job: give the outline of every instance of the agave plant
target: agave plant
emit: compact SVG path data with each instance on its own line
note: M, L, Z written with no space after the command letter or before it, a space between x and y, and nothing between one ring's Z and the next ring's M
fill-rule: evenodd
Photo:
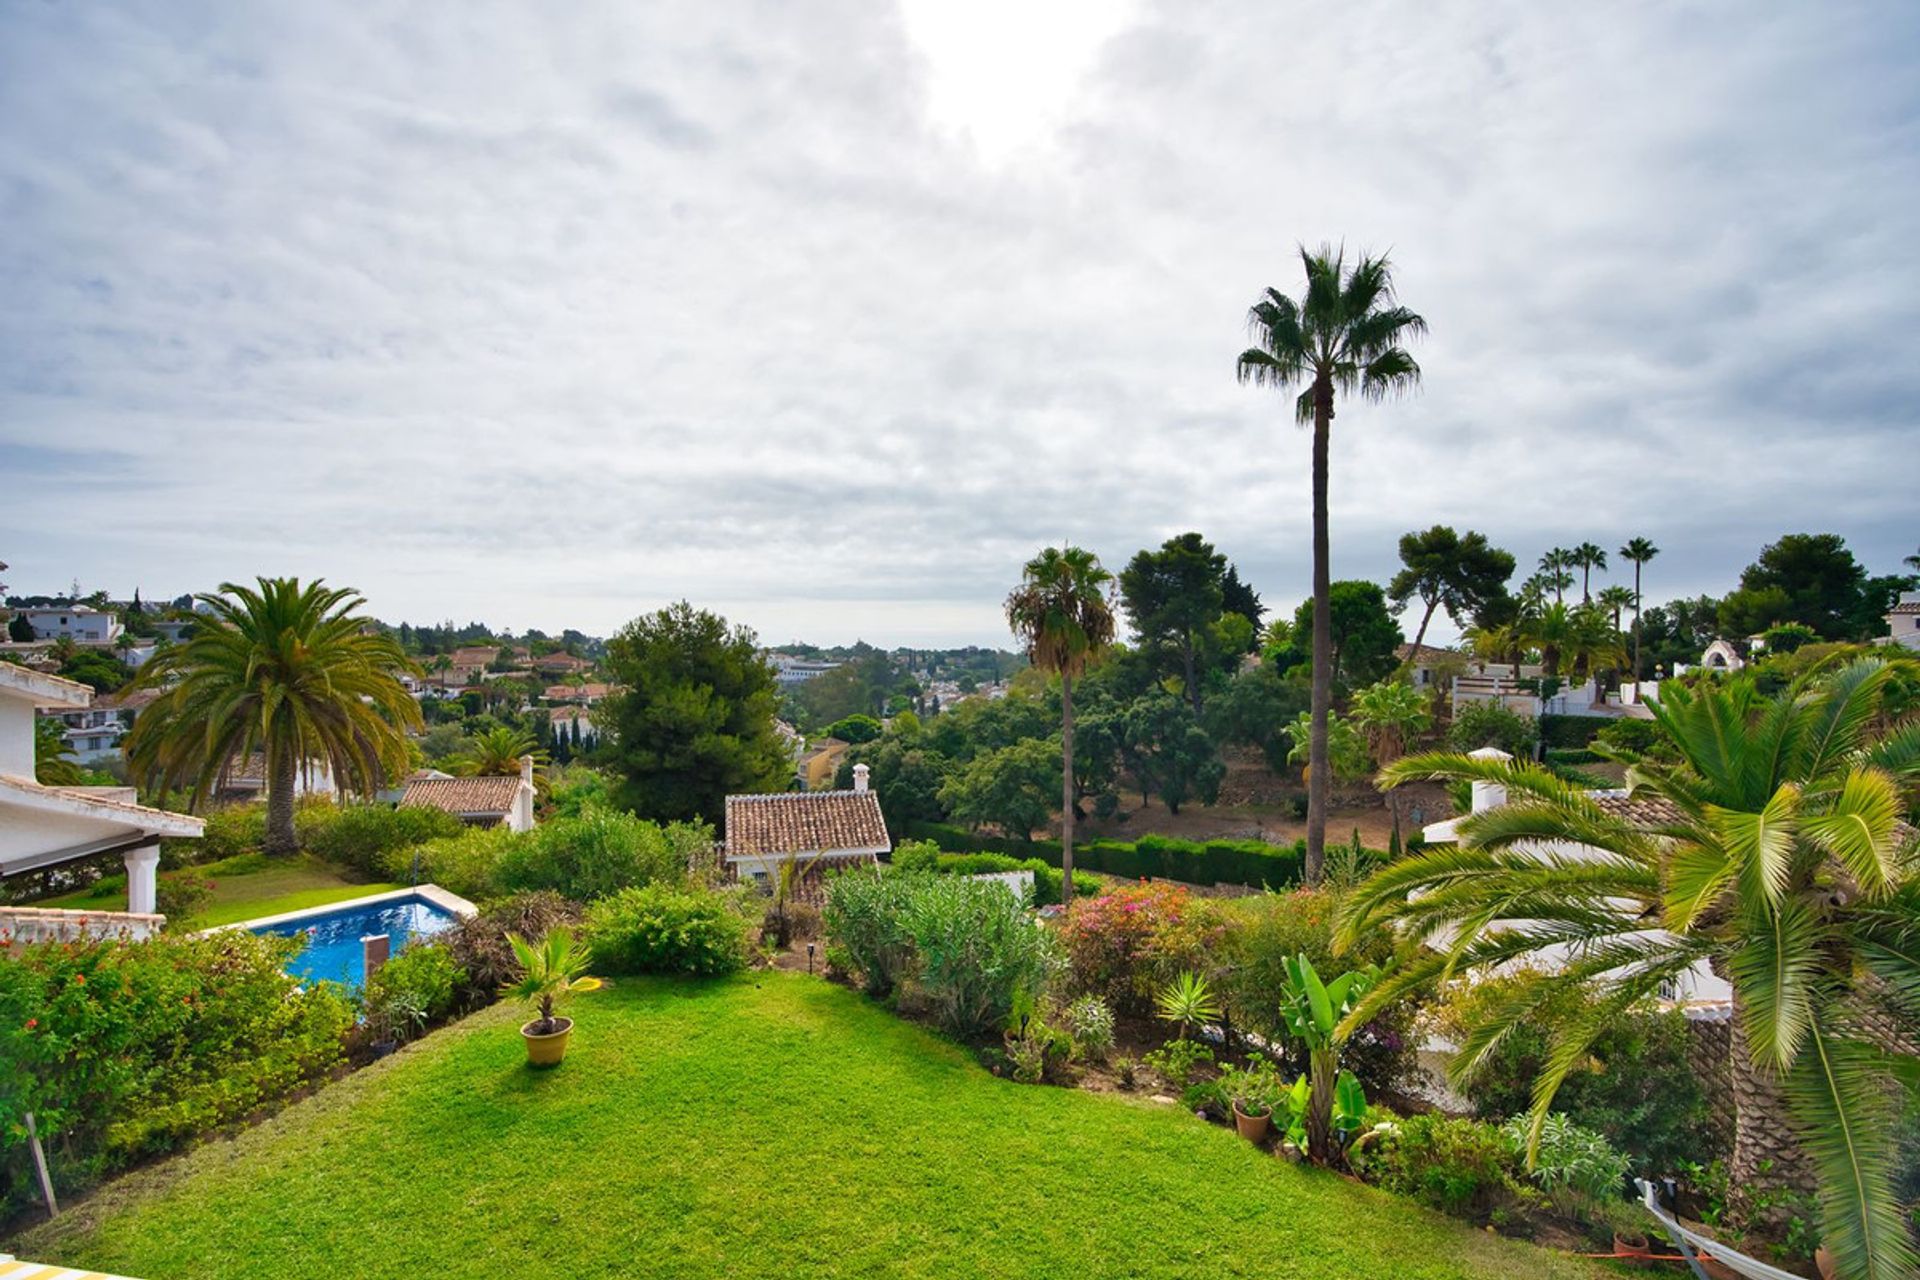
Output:
M1191 1027L1205 1025L1218 1019L1220 1015L1220 1002L1204 976L1188 970L1163 986L1155 1000L1161 1020L1179 1025L1179 1038L1187 1038Z
M1890 1183L1892 1114L1901 1088L1920 1088L1912 1029L1920 1023L1920 837L1901 820L1920 781L1920 719L1892 720L1896 667L1868 658L1765 697L1745 678L1692 691L1669 685L1651 710L1679 763L1667 764L1616 748L1599 748L1627 765L1632 795L1657 804L1610 807L1534 765L1446 754L1406 757L1383 774L1387 785L1415 779L1479 780L1507 788L1508 802L1460 820L1457 845L1433 846L1377 873L1344 900L1335 941L1344 946L1394 922L1429 941L1429 949L1405 959L1345 1019L1353 1027L1407 992L1462 972L1525 964L1537 969L1467 1032L1453 1071L1469 1077L1520 1024L1547 1023L1551 1053L1535 1088L1530 1160L1557 1090L1610 1017L1708 969L1733 989L1732 1073L1737 1112L1730 1178L1757 1218L1757 1191L1817 1186L1824 1238L1845 1275L1875 1279L1912 1274L1917 1256ZM1558 1018L1559 995L1579 987L1594 990L1577 1015Z

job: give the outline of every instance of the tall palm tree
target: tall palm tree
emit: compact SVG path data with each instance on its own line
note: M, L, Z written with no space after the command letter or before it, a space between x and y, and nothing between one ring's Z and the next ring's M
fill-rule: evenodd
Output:
M135 780L164 790L187 785L197 806L236 762L262 753L268 792L267 852L282 853L295 849L293 819L295 778L319 761L341 788L369 794L407 767L407 730L421 727L421 712L397 677L417 672L391 636L366 631L360 596L348 589L327 588L322 581L259 578L255 589L229 583L197 598L212 614L189 640L160 652L142 668L134 686L165 691L139 715L124 744Z
M1073 840L1074 794L1072 685L1112 642L1115 632L1111 575L1092 552L1070 544L1063 548L1048 547L1024 566L1021 584L1009 596L1004 607L1011 630L1023 641L1033 666L1060 676L1062 704L1063 797L1061 822L1063 902L1070 907L1073 901Z
M1634 617L1632 662L1635 682L1642 680L1640 639L1641 635L1642 589L1642 572L1644 565L1659 554L1659 550L1648 538L1636 536L1621 547L1618 553L1622 559L1634 565Z
M1538 565L1542 581L1555 592L1556 603L1564 603L1564 591L1572 585L1571 569L1578 566L1574 552L1568 549L1556 547L1543 554Z
M1431 944L1398 965L1350 1016L1358 1024L1420 985L1504 966L1521 974L1516 991L1467 1031L1453 1069L1463 1079L1485 1064L1514 1027L1547 1024L1551 1051L1534 1091L1534 1142L1558 1088L1612 1014L1657 996L1663 985L1712 971L1733 988L1732 1089L1738 1115L1729 1175L1751 1218L1763 1213L1757 1193L1784 1186L1818 1190L1824 1238L1848 1276L1877 1279L1911 1275L1918 1258L1899 1214L1890 1177L1896 1081L1920 1085L1920 1058L1898 1029L1920 1021L1920 838L1900 821L1920 774L1920 721L1887 727L1894 668L1870 658L1764 698L1749 679L1668 692L1649 706L1679 762L1673 765L1601 747L1626 765L1636 806L1605 805L1535 765L1443 754L1406 757L1384 772L1388 786L1417 779L1482 780L1506 788L1508 802L1460 820L1457 845L1434 846L1376 874L1343 901L1336 939L1344 947L1393 922ZM1560 997L1576 989L1587 992L1586 1012L1562 1018Z
M1598 545L1589 541L1580 543L1571 553L1571 565L1582 570L1582 590L1583 602L1591 602L1590 576L1592 571L1596 569L1603 570L1607 569L1607 556L1604 550Z
M1383 770L1404 754L1408 745L1432 725L1432 704L1429 697L1413 687L1410 682L1390 678L1356 691L1351 699L1351 718L1366 737L1375 765ZM1397 796L1389 790L1388 801L1396 832L1399 822Z
M1620 631L1623 614L1626 609L1633 607L1635 600L1633 590L1622 585L1614 584L1601 589L1596 598L1599 605L1609 613L1614 631Z
M1298 301L1270 287L1249 312L1249 325L1256 343L1236 361L1239 382L1280 389L1303 386L1295 402L1296 421L1312 424L1313 615L1308 833L1305 871L1308 883L1318 883L1323 865L1331 776L1328 747L1328 722L1332 705L1332 664L1328 519L1328 449L1336 392L1377 400L1417 386L1421 369L1401 343L1426 333L1425 319L1397 303L1389 260L1362 255L1348 270L1343 254L1328 247L1312 252L1300 249L1307 287Z

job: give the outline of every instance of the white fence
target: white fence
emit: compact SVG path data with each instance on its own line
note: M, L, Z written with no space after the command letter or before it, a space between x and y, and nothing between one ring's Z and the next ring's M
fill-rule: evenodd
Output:
M166 919L165 915L108 911L84 911L22 907L0 907L0 947L46 942L75 941L87 938L120 938L131 941L143 940L159 932Z

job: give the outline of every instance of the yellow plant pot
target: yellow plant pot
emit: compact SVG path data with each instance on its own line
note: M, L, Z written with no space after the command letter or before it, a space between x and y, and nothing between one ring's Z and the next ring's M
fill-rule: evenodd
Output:
M535 1067L550 1067L558 1065L564 1057L573 1022L570 1018L560 1017L554 1019L557 1029L545 1034L536 1033L533 1029L539 1024L539 1018L522 1025L521 1032L526 1045L529 1065Z

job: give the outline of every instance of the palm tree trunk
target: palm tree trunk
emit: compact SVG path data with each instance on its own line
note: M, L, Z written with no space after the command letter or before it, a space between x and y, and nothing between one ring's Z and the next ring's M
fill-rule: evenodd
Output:
M269 742L266 747L266 780L268 788L267 822L264 851L271 855L285 855L295 853L297 846L294 825L294 793L297 765L295 753L288 744L275 745Z
M1745 1034L1742 1002L1735 996L1728 1070L1735 1107L1735 1138L1728 1169L1732 1207L1739 1225L1775 1231L1781 1230L1796 1209L1781 1192L1811 1196L1818 1188L1817 1174L1790 1123L1786 1096L1777 1078L1754 1063Z
M1409 668L1417 664L1421 651L1424 636L1439 602L1438 596L1427 603L1426 609L1412 645L1408 661Z
M1642 679L1641 664L1641 620L1642 604L1641 581L1641 562L1635 560L1635 619L1633 631L1633 675L1636 686L1636 701L1643 701L1638 686Z
M1304 872L1307 884L1318 884L1322 877L1331 777L1329 754L1329 720L1331 711L1332 675L1328 517L1329 445L1333 390L1328 374L1318 374L1314 388L1314 431L1312 449L1312 515L1313 617L1307 843Z
M1073 719L1071 695L1071 675L1062 672L1063 792L1061 829L1063 882L1062 887L1062 907L1071 907L1073 900L1073 835L1075 794L1073 756Z

